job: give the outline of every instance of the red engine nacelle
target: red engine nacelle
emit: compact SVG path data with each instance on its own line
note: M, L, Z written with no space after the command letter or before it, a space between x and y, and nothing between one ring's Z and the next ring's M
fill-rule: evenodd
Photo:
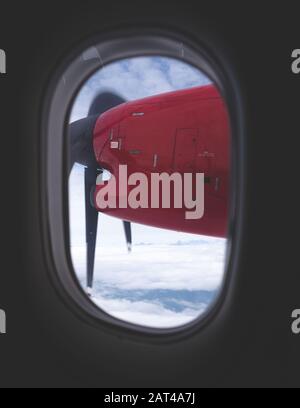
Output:
M95 204L97 210L120 219L151 226L189 233L220 237L227 237L230 159L230 129L228 113L224 101L215 86L206 86L161 95L123 104L106 112L98 118L94 132L94 150L97 161L102 168L109 170L116 179L117 185L116 195L117 207L101 209L97 202L98 195L104 185L96 185ZM160 199L158 208L121 208L120 199L124 198L124 187L127 195L131 189L122 182L119 187L120 180L119 165L127 165L128 176L138 173L143 173L151 186L151 178L154 173L181 174L193 174L196 184L196 174L205 173L205 198L204 217L192 220L186 218L187 207L175 208L173 200L169 209L164 208ZM149 189L149 207L151 194Z

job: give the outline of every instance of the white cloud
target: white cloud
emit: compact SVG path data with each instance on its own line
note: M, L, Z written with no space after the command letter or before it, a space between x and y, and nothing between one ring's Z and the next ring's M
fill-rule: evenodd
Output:
M73 108L71 121L77 120L86 116L91 102L96 93L102 90L112 90L122 96L127 100L132 100L176 90L205 85L210 83L209 79L196 69L180 61L168 58L154 57L141 57L114 63L104 68L95 74L88 81L79 94Z
M124 321L130 322L134 324L157 328L169 328L182 326L193 321L206 310L206 305L202 305L198 310L186 308L183 312L177 313L163 307L162 305L148 302L135 302L119 299L113 300L98 296L92 300L102 309L114 317Z
M116 243L109 245L105 242L107 236L99 234L102 240L102 245L97 248L95 275L96 281L100 282L103 288L108 287L117 288L121 290L136 290L213 291L217 290L222 281L224 269L224 260L226 248L226 240L207 239L193 245L189 243L180 246L169 244L134 245L133 252L128 255L125 244L123 234L116 238ZM72 247L72 254L77 273L80 279L84 280L86 267L84 247ZM159 241L161 230L152 230L151 234L155 233ZM139 235L134 227L133 233L134 239L138 239Z

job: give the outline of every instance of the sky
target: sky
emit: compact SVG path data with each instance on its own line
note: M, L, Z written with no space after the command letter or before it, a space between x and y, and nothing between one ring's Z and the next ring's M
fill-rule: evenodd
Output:
M126 247L122 221L100 214L95 269L95 283L93 299L98 306L116 318L149 327L166 328L179 326L191 322L204 312L215 299L222 283L226 250L226 240L203 237L152 228L133 224L133 253L128 255ZM71 115L71 122L86 117L90 104L97 93L102 90L115 92L127 100L134 100L171 91L210 84L209 79L196 69L178 60L159 57L144 57L120 61L105 67L88 80L81 90L74 104ZM85 240L84 181L82 166L75 165L70 178L70 221L72 253L74 267L80 282L85 286L85 265L86 261Z
M111 90L116 92L126 100L134 100L167 92L199 86L207 85L211 83L209 79L196 69L182 62L173 59L158 57L141 57L120 61L105 67L90 78L81 90L73 107L71 118L71 122L86 117L90 104L95 95L101 90Z

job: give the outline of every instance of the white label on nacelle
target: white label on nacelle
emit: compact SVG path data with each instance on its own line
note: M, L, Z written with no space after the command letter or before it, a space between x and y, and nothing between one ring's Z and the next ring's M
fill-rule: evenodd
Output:
M114 141L112 142L111 143L111 149L119 149L119 142Z

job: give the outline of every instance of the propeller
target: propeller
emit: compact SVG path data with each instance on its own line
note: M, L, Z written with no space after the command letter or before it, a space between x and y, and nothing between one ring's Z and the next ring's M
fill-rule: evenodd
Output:
M131 252L132 250L132 234L131 223L126 221L123 221L124 228L126 240L128 251Z
M94 274L95 258L99 212L94 208L93 195L97 178L104 170L99 165L96 160L93 147L93 135L96 122L99 116L108 110L121 104L126 102L122 97L110 92L100 92L94 99L90 107L87 118L82 119L69 125L69 174L75 163L85 166L85 200L86 222L87 263L87 292L91 296L94 280ZM131 252L132 246L132 234L131 223L127 221L123 221L125 235L128 251Z

